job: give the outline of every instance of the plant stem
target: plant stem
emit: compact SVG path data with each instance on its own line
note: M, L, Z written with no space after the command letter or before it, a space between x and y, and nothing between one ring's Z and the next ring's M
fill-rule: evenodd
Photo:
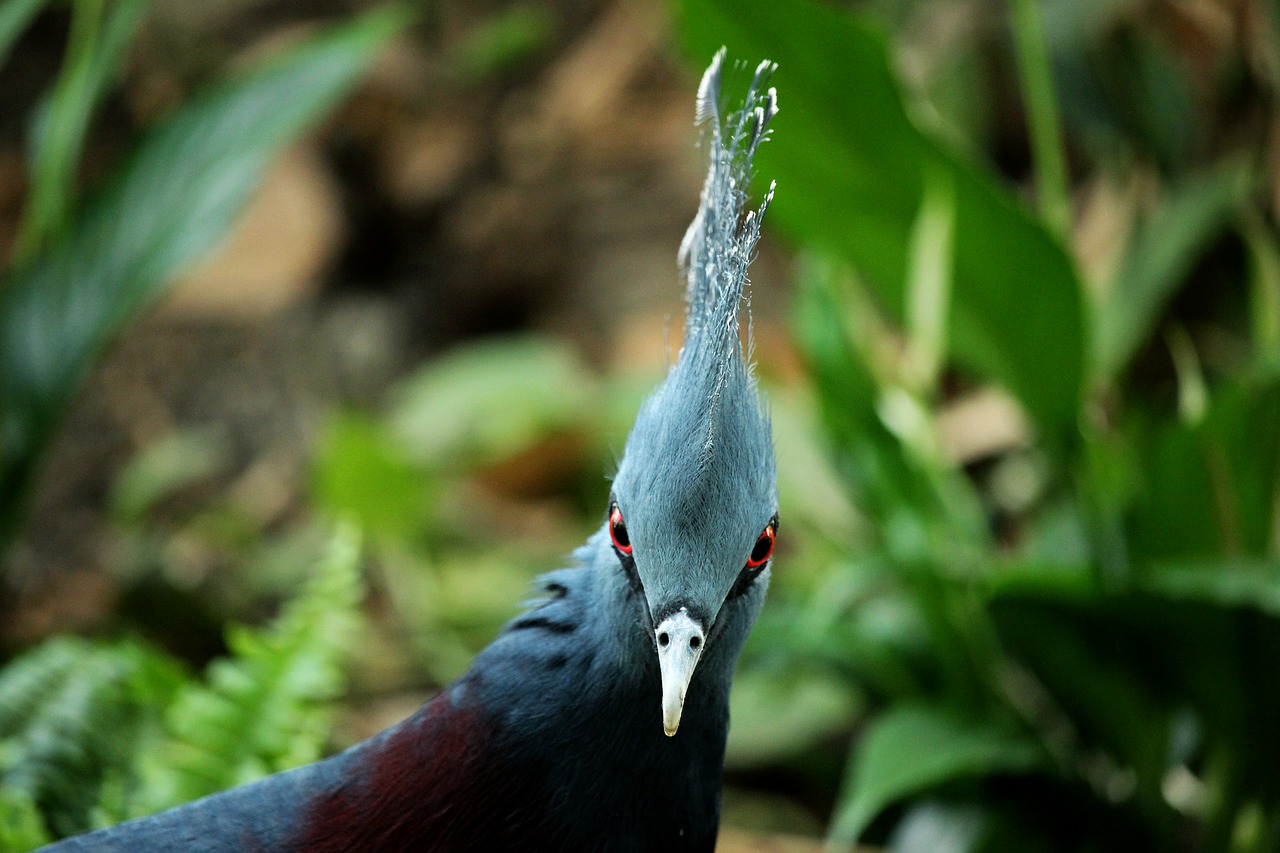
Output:
M1061 239L1067 239L1071 223L1071 213L1060 124L1038 0L1010 0L1012 27L1022 90L1030 135L1040 215L1049 228Z

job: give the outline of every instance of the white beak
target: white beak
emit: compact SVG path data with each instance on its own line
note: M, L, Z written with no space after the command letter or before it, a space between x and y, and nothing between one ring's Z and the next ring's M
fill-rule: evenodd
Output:
M678 729L688 686L705 644L704 631L697 621L691 617L686 609L682 608L658 625L655 631L661 677L663 730L667 736L674 736Z

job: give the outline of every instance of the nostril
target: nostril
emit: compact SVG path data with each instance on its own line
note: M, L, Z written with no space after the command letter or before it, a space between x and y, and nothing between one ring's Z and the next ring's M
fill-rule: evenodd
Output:
M658 642L661 647L665 647L670 643L670 638L667 632L660 632L657 638Z
M690 638L689 643L690 648L695 650L699 648L701 644L701 637L695 635Z

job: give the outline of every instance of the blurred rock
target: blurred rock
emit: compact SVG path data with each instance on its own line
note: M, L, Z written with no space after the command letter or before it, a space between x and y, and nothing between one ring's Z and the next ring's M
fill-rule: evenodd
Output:
M993 388L986 388L948 402L938 417L938 431L944 456L955 464L966 465L979 460L993 457L1028 444L1030 433L1025 414L1015 400L1006 392Z
M482 154L480 127L474 121L454 115L439 115L410 124L404 124L390 129L382 145L380 179L394 202L405 207L425 206L438 203L457 190L470 172L474 169Z

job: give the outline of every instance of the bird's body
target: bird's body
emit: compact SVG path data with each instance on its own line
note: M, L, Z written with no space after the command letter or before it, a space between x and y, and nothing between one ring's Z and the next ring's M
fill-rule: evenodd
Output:
M622 575L569 568L543 579L547 599L517 619L479 656L467 674L405 721L333 758L106 831L67 840L57 850L138 853L145 851L299 851L636 850L711 850L717 827L729 684L693 683L683 725L673 738L665 737L658 719L658 675L652 640L638 623L612 625L607 618L630 593ZM612 632L637 634L628 645L649 652L626 662L610 652ZM612 558L606 536L578 552L585 565L601 547Z
M332 758L169 811L53 845L59 853L75 851L432 851L508 850L712 851L716 840L732 669L763 601L777 520L771 435L739 336L738 309L759 227L759 211L741 216L752 154L776 108L773 92L758 91L771 66L759 66L744 110L730 118L730 133L722 138L718 105L721 52L708 70L699 93L699 117L714 117L711 167L698 215L680 252L690 278L685 343L676 365L639 414L613 485L605 524L575 555L576 566L542 578L542 598L507 626L464 676L402 723Z

